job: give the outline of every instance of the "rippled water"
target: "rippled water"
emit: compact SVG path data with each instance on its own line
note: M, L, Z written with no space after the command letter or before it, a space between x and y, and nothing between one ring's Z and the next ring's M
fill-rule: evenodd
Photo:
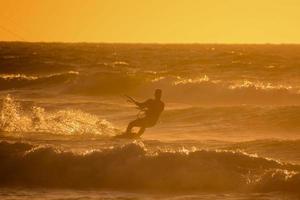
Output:
M299 194L300 180L299 176L300 166L299 132L300 128L300 75L300 46L296 45L136 45L118 44L0 43L0 131L0 193L1 199L258 199L297 199ZM129 121L136 118L138 111L126 101L123 95L128 94L141 101L151 97L155 88L161 88L166 108L157 126L147 130L140 140L117 140L112 137L121 133Z

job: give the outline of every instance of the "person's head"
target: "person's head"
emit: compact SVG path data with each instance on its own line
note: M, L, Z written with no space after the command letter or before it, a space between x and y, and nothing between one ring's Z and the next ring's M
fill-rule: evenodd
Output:
M162 95L162 90L160 89L156 89L155 92L155 96L154 94L155 98L155 99L160 100Z

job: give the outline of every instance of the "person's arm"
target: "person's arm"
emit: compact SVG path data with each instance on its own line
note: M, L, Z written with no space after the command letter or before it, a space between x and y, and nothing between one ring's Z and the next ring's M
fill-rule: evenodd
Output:
M128 99L129 102L133 103L141 109L146 108L149 103L150 100L148 100L144 102L139 102L134 99L131 97L127 95L125 95Z
M138 107L142 109L146 108L149 104L150 99L149 101L149 99L143 102L139 102L135 101L135 103Z

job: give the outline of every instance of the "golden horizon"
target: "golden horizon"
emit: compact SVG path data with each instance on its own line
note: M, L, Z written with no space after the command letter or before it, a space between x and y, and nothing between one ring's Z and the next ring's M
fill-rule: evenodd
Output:
M126 1L116 0L107 1L97 0L82 1L78 0L63 0L59 1L46 0L42 1L36 0L10 0L2 3L0 10L0 41L9 41L48 42L61 42L114 43L139 43L186 44L196 43L215 44L295 44L300 43L300 29L297 25L300 18L300 2L293 0L279 0L275 2L268 0L263 1L255 0L248 2L241 2L237 0L219 1L215 0L209 1L198 1L194 0L182 1L178 0L152 1L146 1L130 0Z

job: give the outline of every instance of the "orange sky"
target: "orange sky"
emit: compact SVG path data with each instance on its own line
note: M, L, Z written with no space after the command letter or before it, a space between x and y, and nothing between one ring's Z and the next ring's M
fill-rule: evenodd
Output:
M295 0L0 0L0 40L52 41L77 42L136 42L189 43L193 42L206 43L300 43L300 0Z

